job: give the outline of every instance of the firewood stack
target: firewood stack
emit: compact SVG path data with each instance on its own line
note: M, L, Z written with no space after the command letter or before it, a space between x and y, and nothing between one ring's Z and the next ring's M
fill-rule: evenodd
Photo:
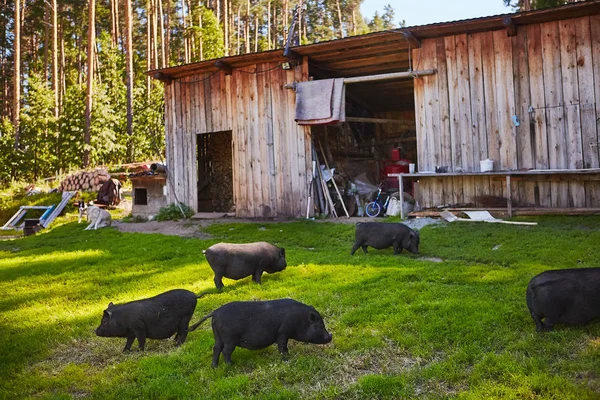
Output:
M98 191L105 182L110 179L110 174L104 169L96 169L92 171L80 171L70 175L61 182L58 188L59 192L68 191Z

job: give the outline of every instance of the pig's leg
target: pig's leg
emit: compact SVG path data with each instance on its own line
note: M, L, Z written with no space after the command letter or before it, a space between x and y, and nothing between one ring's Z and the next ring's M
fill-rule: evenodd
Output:
M536 325L536 331L539 332L543 331L545 330L543 322L542 322L540 317L538 317L535 313L531 312L531 315Z
M179 323L177 335L176 333L176 345L178 346L184 343L186 339L187 335L187 330L189 326L189 319L185 318L182 318Z
M558 322L549 317L546 317L544 321L542 323L543 328L547 331L551 331L553 330L553 326Z
M233 344L225 344L223 350L223 356L225 363L229 364L230 365L232 364L231 355L235 349L236 346Z
M355 251L360 247L360 244L357 242L355 242L351 251L351 254L349 255L354 255Z
M264 271L260 270L256 270L253 274L253 281L258 284L261 284L261 280L262 272Z
M367 245L362 245L361 247L364 253L364 254L368 254Z
M403 249L401 245L401 244L396 242L393 246L394 248L394 254L396 255L401 253Z
M213 357L211 367L215 369L218 365L220 355L223 350L224 346L224 345L221 339L215 331L215 344L213 348Z
M130 335L132 336L128 336L127 339L126 344L123 350L125 353L125 351L129 351L133 342L135 339L135 335Z
M222 279L223 275L215 273L214 282L218 290L221 290L224 286L222 282Z
M143 351L145 346L146 336L144 332L138 332L136 335L139 345L139 350L142 351Z
M288 353L288 346L287 348L288 342L288 338L285 336L279 336L277 339L278 350L284 359L287 359Z

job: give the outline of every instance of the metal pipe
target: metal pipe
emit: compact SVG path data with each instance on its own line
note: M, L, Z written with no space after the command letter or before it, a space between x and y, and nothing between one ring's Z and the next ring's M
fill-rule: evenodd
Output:
M368 82L384 81L389 80L408 78L417 78L423 76L433 75L437 73L437 69L426 69L428 70L413 71L401 72L382 74L362 76L353 77L349 78L342 78L345 84ZM284 85L284 88L289 89L294 89L294 83Z

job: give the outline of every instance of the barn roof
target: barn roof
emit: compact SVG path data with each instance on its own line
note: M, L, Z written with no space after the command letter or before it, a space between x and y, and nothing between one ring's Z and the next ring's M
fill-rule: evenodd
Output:
M518 26L579 17L600 13L600 0L590 0L553 8L455 21L408 27L300 46L292 47L294 54L308 57L312 75L332 77L342 76L346 77L404 71L409 70L409 49L418 46L418 41L422 39L440 37L457 34L471 33L503 29L510 29ZM282 62L286 60L280 48L276 50L232 56L150 71L147 74L158 79L176 79L196 74L216 71L224 65L234 68L270 62Z

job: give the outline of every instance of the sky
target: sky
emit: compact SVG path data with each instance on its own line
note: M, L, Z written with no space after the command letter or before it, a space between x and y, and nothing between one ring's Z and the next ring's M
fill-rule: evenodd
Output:
M513 13L512 8L504 6L503 0L402 0L364 0L361 9L362 15L366 18L371 19L377 10L381 16L384 6L388 4L392 5L395 12L396 24L405 19L406 26L412 26L421 25L439 22L444 22L481 17L500 14Z

